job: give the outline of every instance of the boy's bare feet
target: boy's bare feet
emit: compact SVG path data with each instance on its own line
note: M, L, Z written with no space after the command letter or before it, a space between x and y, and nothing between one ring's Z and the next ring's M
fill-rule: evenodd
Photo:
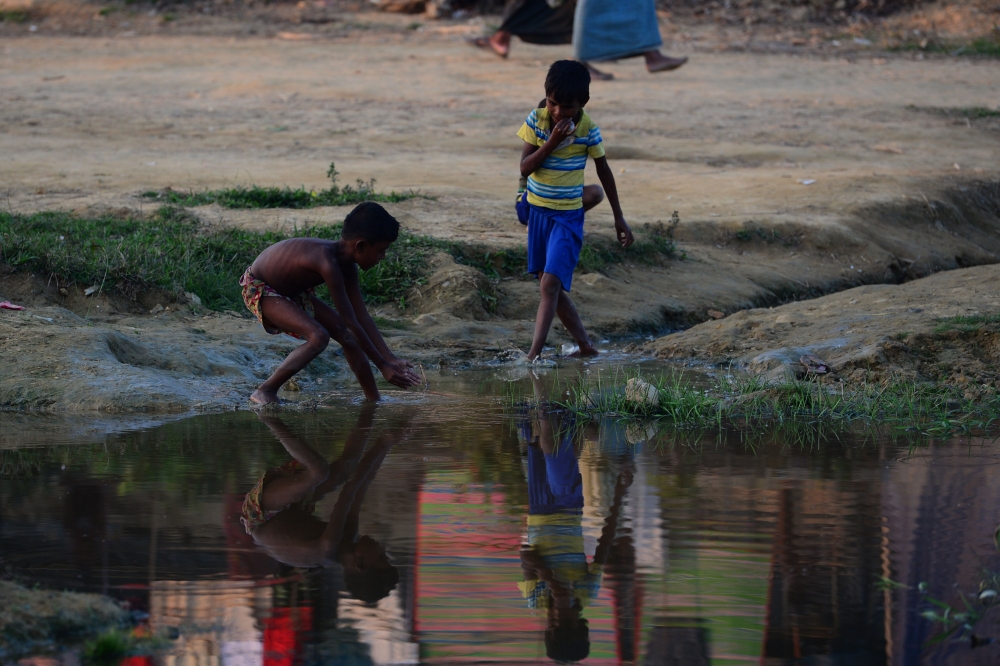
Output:
M505 60L509 54L509 50L510 34L498 31L489 37L485 37L467 38L466 42L473 46L482 49L491 51Z
M658 50L646 52L644 55L648 72L653 73L673 70L679 68L688 61L688 57L676 58L672 58L664 55Z
M586 67L590 73L592 78L598 80L606 81L614 79L614 75L610 73L599 70L587 61L581 61Z
M259 388L250 396L250 400L255 403L263 405L268 404L281 404L281 399L277 396L276 392L266 391Z
M592 345L587 345L585 346L580 346L579 350L568 355L571 357L578 358L590 357L598 355L599 351Z

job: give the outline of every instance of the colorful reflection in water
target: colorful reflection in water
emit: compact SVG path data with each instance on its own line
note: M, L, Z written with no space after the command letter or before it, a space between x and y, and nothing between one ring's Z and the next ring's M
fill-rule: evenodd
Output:
M53 588L103 592L129 605L165 642L154 655L129 658L129 666L291 666L295 664L544 663L550 654L591 664L837 663L841 664L996 663L1000 652L995 644L972 650L967 642L926 647L936 628L919 614L926 607L915 586L925 581L935 597L957 604L956 588L975 589L985 569L1000 569L991 534L1000 520L999 448L983 441L941 443L912 450L888 441L818 440L803 446L772 436L748 446L740 433L681 439L652 436L647 429L610 420L593 424L531 413L512 418L482 404L443 399L436 404L353 407L265 419L245 413L198 417L90 442L65 442L30 428L16 446L1 451L0 550L3 565L21 580ZM883 589L882 576L902 583L906 589Z

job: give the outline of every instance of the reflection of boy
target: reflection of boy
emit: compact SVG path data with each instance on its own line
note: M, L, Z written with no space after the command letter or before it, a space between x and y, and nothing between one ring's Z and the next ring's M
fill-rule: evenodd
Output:
M545 637L547 656L558 661L579 661L589 656L589 626L580 613L599 593L603 569L616 529L622 499L631 481L631 473L623 472L619 476L610 513L604 527L592 562L588 563L584 549L582 522L583 497L582 482L570 427L566 427L557 444L550 421L544 415L538 423L537 441L528 433L528 476L529 508L527 542L520 550L524 579L518 586L531 609L547 609L548 621Z
M388 560L381 545L370 536L358 536L358 517L367 490L398 433L384 433L368 452L364 451L374 414L370 408L363 411L338 460L330 464L318 453L295 436L280 419L261 417L294 460L265 474L245 498L241 521L258 546L278 561L293 566L307 568L340 565L343 569L344 580L352 596L365 602L375 602L389 594L398 581L398 572ZM312 514L317 500L342 484L343 488L327 523Z

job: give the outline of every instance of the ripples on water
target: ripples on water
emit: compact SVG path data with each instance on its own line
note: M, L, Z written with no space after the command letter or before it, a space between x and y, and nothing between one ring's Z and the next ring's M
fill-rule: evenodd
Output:
M265 421L249 413L194 417L135 432L82 441L58 441L27 417L6 418L0 489L0 558L20 580L46 587L107 593L140 613L170 644L143 664L276 666L288 664L543 663L554 641L591 664L836 663L840 664L997 663L996 645L971 650L967 643L925 648L935 629L918 614L925 606L914 590L924 580L938 598L958 604L954 584L974 591L984 567L1000 568L990 537L1000 518L997 447L967 440L909 450L886 441L826 441L808 448L774 439L751 449L736 434L679 442L610 420L588 424L530 414L509 418L487 403L432 396L415 406L403 400L370 410L354 405ZM241 523L245 498L269 469L264 494L289 491L295 502L249 535ZM888 593L877 585L881 575L910 587ZM327 464L330 476L308 475ZM293 456L308 464L289 471Z

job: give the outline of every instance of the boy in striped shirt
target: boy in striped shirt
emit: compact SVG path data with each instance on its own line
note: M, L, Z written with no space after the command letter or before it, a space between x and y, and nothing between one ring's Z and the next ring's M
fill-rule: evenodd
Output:
M584 170L588 157L593 157L598 175L613 211L617 236L622 247L628 247L635 241L620 207L614 178L605 156L600 130L583 108L589 100L590 75L585 66L575 61L564 60L553 63L545 79L546 107L533 110L517 134L524 142L520 166L522 176L527 178L528 230L528 272L539 277L541 295L529 359L534 361L539 358L554 317L558 316L579 347L578 356L591 356L597 353L568 294L583 241L584 205Z

